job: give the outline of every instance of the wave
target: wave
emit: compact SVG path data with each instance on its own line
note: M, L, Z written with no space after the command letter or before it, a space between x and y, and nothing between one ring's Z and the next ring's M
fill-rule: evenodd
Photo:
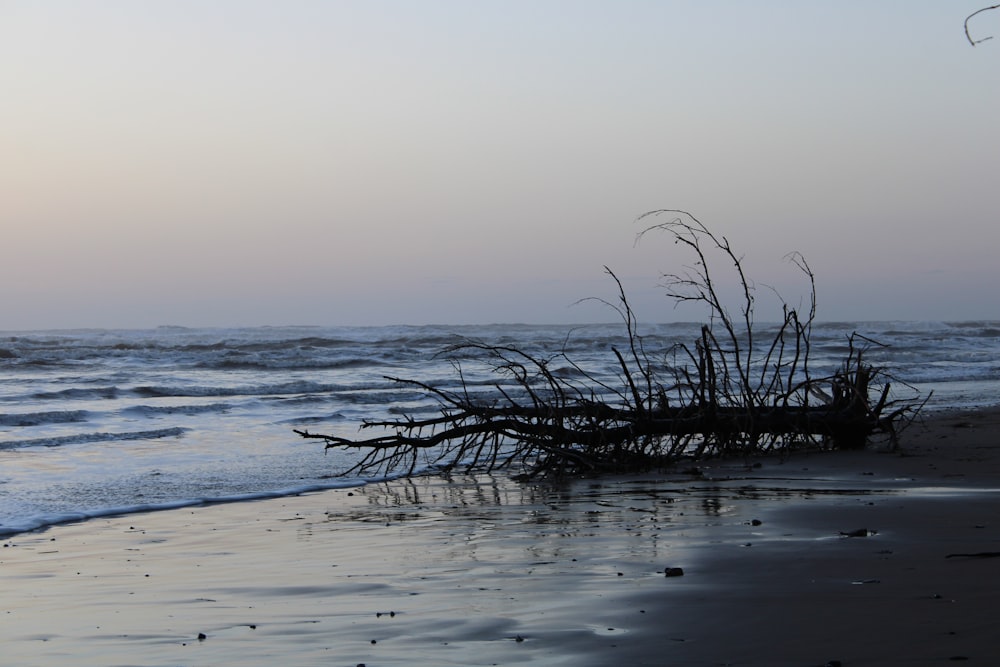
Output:
M547 356L561 351L572 355L603 354L626 339L623 325L483 325L301 328L289 327L238 329L162 329L139 331L113 331L91 330L29 333L0 338L0 365L32 370L53 367L92 368L113 359L116 366L169 369L321 371L430 363L448 348L472 341L515 345L522 349ZM849 332L856 331L901 350L924 344L931 350L940 345L961 345L977 340L992 346L1000 336L1000 322L983 320L962 322L860 322L816 323L812 329L814 350L842 350ZM689 343L696 338L698 324L646 324L640 332L647 349L666 350L678 342ZM761 322L757 333L764 335L773 330L773 325Z
M14 414L0 414L0 426L24 427L51 424L58 424L82 422L87 420L88 414L85 410L73 410L71 411L54 411Z
M143 397L153 398L168 397L217 397L258 396L302 394L327 393L352 389L342 385L312 382L308 380L297 380L282 383L233 387L211 386L160 386L152 385L136 387L129 391L134 394Z
M121 412L146 416L169 415L193 415L209 413L224 413L232 410L232 405L227 403L211 403L213 404L201 405L159 406L141 405L131 406L123 409Z
M281 424L288 424L295 425L308 424L325 423L337 421L343 421L348 418L342 413L333 413L335 414L320 416L297 417L280 420L274 423Z
M32 393L32 398L40 400L80 400L103 399L113 399L118 398L121 392L120 388L113 386L105 386L107 387L85 388L71 388L58 391Z
M200 506L280 498L335 489L355 488L377 480L343 480L320 484L311 484L275 490L211 497L184 499L154 503L147 503L46 514L0 523L0 537L8 537L16 534L44 529L61 524L74 523L96 518L103 518ZM388 476L377 481L392 479Z
M1 361L15 365L53 367L99 363L109 358L144 365L177 368L333 369L426 358L457 344L474 340L516 341L529 347L539 344L546 348L560 348L570 331L581 330L583 342L604 338L606 329L598 327L577 327L510 325L484 326L431 326L355 327L311 329L306 336L301 329L289 328L224 329L217 330L165 329L138 331L85 330L31 333L3 338ZM620 340L621 333L616 326L615 335L608 340Z
M956 366L925 364L914 364L914 365L893 369L893 375L909 383L957 383L980 382L995 382L1000 373L1000 367L992 364L979 367L960 368Z
M367 387L350 387L343 385L328 383L320 383L308 380L295 380L281 383L239 386L198 386L143 385L130 388L108 386L87 388L81 387L74 387L56 391L37 392L30 395L32 399L48 401L69 400L108 400L121 398L125 396L137 396L143 398L186 397L227 397L327 393L348 390L363 390Z
M57 447L67 445L101 442L138 440L152 440L170 437L178 437L190 429L180 427L172 427L163 429L117 433L101 432L90 433L0 442L0 450L8 450L32 447Z
M305 370L310 371L339 370L355 368L368 368L387 365L388 362L368 357L351 357L339 359L296 358L288 359L252 358L242 358L236 359L228 357L220 360L207 360L194 364L196 368L219 370Z

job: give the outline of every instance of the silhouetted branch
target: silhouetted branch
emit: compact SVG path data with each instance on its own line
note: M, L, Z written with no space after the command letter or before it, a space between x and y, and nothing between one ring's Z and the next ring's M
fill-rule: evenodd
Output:
M607 302L622 318L628 339L628 348L611 347L621 384L613 387L560 353L545 357L515 347L471 340L448 349L460 381L459 389L445 389L415 380L387 377L391 382L416 388L439 404L440 414L426 418L407 417L364 421L361 429L382 429L387 434L360 440L296 430L303 437L323 440L328 448L359 449L364 455L344 474L395 471L414 472L421 460L441 467L516 468L534 476L631 470L708 456L733 456L799 447L860 448L875 434L882 433L893 439L923 404L915 400L894 400L887 373L867 361L866 350L879 344L855 333L848 337L846 355L839 369L817 377L810 367L810 338L816 311L815 276L803 257L795 252L787 258L807 278L810 295L806 314L782 302L783 318L768 341L755 335L755 288L726 238L717 236L686 211L662 210L643 215L640 220L663 215L667 220L643 229L637 240L658 230L689 251L695 262L678 272L663 274L663 286L671 300L706 305L710 319L694 342L675 344L654 360L645 348L621 282L606 266L619 292L617 302ZM470 393L459 359L484 362L498 379L489 395ZM734 273L739 292L739 316L732 316L717 287L714 265L720 258ZM567 375L551 370L554 361L567 362L578 373Z
M969 31L969 23L972 18L982 13L1000 8L1000 4L996 4L991 6L985 7L978 10L966 17L964 24L965 35L972 46L976 46L978 44L993 38L993 35L976 40L974 40Z

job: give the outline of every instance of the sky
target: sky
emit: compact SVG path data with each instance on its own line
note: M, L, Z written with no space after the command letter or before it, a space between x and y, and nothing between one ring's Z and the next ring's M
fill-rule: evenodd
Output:
M683 209L730 242L759 291L759 318L767 320L774 290L794 307L807 301L807 284L784 256L801 251L816 276L818 320L1000 320L997 205L1000 186L1000 10L980 14L970 28L977 37L999 36L972 47L962 25L982 0L718 1L686 0L349 0L0 1L0 330L96 327L550 323L613 321L618 315L592 298L615 301L616 289L604 267L619 276L640 321L702 320L704 310L672 303L664 294L662 274L684 272L694 259L662 234L635 241L653 209ZM711 265L720 284L733 284L728 264Z

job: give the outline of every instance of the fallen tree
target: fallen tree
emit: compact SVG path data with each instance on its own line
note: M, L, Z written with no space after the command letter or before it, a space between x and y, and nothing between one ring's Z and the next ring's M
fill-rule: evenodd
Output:
M866 351L879 344L854 333L848 337L845 356L838 370L814 377L810 365L810 335L816 312L815 278L804 258L795 252L787 257L809 283L809 303L805 314L781 301L781 319L775 332L760 340L754 325L756 286L745 276L742 258L735 254L726 238L716 236L694 217L684 211L662 210L641 217L669 216L670 220L647 227L638 237L660 231L691 252L695 261L680 273L663 275L667 295L677 303L692 302L707 307L709 318L696 340L654 352L646 350L622 284L610 269L606 269L618 288L617 302L603 301L618 312L627 331L627 346L610 350L618 365L620 384L612 386L559 352L546 358L513 346L471 341L447 349L461 381L458 390L443 389L418 380L388 377L389 381L419 389L438 403L439 413L429 418L406 417L363 421L362 429L382 429L383 435L360 440L296 430L303 437L323 440L328 448L357 449L363 454L344 474L411 472L428 462L444 468L513 469L526 476L575 474L633 470L711 457L738 456L803 447L850 449L863 447L877 433L893 441L924 404L916 397L895 400L886 371L867 362ZM489 397L471 392L463 376L462 359L487 363L498 378ZM709 266L719 260L731 266L740 295L738 316L727 309ZM571 379L552 370L555 359L578 370Z

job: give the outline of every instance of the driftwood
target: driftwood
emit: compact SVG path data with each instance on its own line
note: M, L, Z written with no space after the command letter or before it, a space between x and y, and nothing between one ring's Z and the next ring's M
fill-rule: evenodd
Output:
M756 334L754 318L755 289L725 237L717 237L691 215L681 211L657 211L641 217L669 215L671 220L647 228L641 235L662 231L693 254L695 261L680 273L663 275L666 294L676 302L693 302L707 307L710 319L695 342L653 352L645 349L631 307L615 274L607 270L618 286L618 302L607 302L621 317L628 333L626 349L611 349L618 365L620 384L612 387L559 353L545 359L515 347L471 341L446 350L446 354L487 363L498 378L489 397L473 394L463 379L461 362L453 361L462 381L460 390L445 390L417 380L389 377L392 382L420 389L439 403L439 414L429 418L408 417L365 421L361 428L385 430L385 435L357 440L296 430L304 438L322 439L328 448L358 449L364 454L346 473L391 472L412 473L424 464L492 469L514 468L529 476L632 470L713 456L740 456L795 447L860 448L875 434L885 434L893 443L900 429L920 410L920 400L893 400L887 373L866 361L865 351L878 344L855 334L848 338L843 365L832 374L814 377L810 365L810 335L815 313L815 281L807 262L797 253L788 257L809 281L810 303L804 315L782 303L783 320L775 333L761 342ZM742 297L738 316L732 316L717 290L709 265L719 260L733 268ZM555 358L580 372L572 379L551 371Z

